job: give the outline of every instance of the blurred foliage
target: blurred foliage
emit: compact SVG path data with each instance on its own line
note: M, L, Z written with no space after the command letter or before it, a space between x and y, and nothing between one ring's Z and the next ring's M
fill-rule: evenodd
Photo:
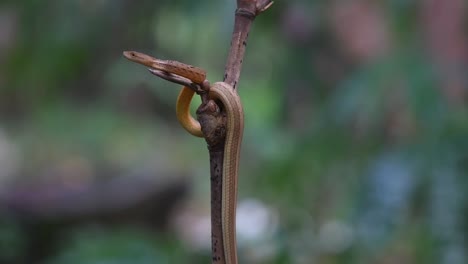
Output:
M267 205L278 224L272 237L250 247L240 245L241 263L467 263L468 203L468 140L467 81L466 2L453 0L415 1L388 0L310 1L278 1L255 21L249 39L239 90L244 104L246 121L241 166L240 199L256 199ZM177 60L206 68L210 82L221 80L233 25L235 1L74 0L24 1L3 0L0 4L0 179L5 192L8 185L41 180L83 184L149 167L154 177L163 177L167 171L190 174L196 207L205 212L209 204L208 159L204 142L186 135L175 120L174 105L178 88L147 73L144 68L126 61L121 55L122 50L137 50L162 58ZM63 232L63 241L43 263L208 263L210 246L201 249L185 245L172 227L162 232L146 231L130 226L115 228L102 226L98 229L81 227ZM25 242L30 235L6 215L0 221L0 260L16 264L30 251Z
M107 231L103 231L96 228L90 228L75 230L71 237L71 241L58 256L48 263L54 264L69 263L129 263L138 263L143 264L148 263L183 263L188 262L183 257L177 256L177 252L173 250L178 247L176 243L171 243L170 237L165 237L163 242L161 238L157 239L150 236L142 230L119 230L111 229Z

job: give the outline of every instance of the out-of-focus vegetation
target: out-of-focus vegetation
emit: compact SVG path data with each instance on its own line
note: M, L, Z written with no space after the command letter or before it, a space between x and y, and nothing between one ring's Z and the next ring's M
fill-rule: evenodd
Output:
M468 203L468 114L467 109L468 77L467 4L463 0L389 1L295 1L278 1L255 21L250 36L239 87L245 110L246 123L241 165L238 227L240 263L468 263ZM234 19L235 1L167 1L3 0L0 7L0 263L210 263L208 156L204 142L187 134L177 123L174 112L177 86L152 76L142 67L126 61L120 53L124 50L137 50L165 59L174 59L205 68L212 82L222 79Z

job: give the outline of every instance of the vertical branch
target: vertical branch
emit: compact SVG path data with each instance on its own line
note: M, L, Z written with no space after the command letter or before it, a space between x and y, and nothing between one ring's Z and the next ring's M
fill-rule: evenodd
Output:
M230 49L225 69L223 81L230 85L236 90L239 79L248 38L251 26L256 16L270 7L274 3L270 0L237 0L237 8L235 14L235 18L234 29L232 35Z
M225 263L224 246L222 230L222 192L222 181L223 161L224 147L220 150L210 150L209 153L210 157L211 191L211 230L212 252L212 263Z
M219 110L221 109L214 101L210 100L201 105L197 111L197 118L199 121L208 146L210 158L211 202L211 220L212 242L212 264L225 264L226 262L222 224L222 208L223 170L226 130L226 113ZM237 0L237 8L235 14L235 23L231 41L231 45L225 69L223 81L236 89L240 75L243 60L247 43L247 40L251 26L256 16L267 9L272 4L271 0Z
M237 89L237 84L239 79L246 47L248 35L254 18L247 15L242 15L236 10L234 30L232 35L231 44L229 55L226 65L223 81L227 83L233 87L233 89Z
M225 115L221 113L219 108L212 100L208 100L199 107L197 111L197 118L199 121L206 141L208 146L210 161L211 215L211 231L212 253L212 264L224 264L226 263L224 251L224 245L222 223L222 200L223 168L226 132L225 125L226 124Z

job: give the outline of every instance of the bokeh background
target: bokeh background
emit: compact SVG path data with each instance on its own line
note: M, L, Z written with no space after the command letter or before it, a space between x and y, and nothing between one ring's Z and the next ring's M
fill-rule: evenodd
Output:
M468 263L468 117L467 104L468 82L467 2L463 0L377 1L362 0L330 1L293 0L277 2L266 12L257 18L251 31L239 87L246 115L239 190L238 243L241 263L436 263L449 264ZM179 86L150 75L145 68L122 58L122 50L137 50L165 59L174 59L205 68L212 83L222 78L234 20L235 1L95 0L2 0L0 4L0 263L210 263L209 184L209 161L205 142L185 132L176 121L174 108Z

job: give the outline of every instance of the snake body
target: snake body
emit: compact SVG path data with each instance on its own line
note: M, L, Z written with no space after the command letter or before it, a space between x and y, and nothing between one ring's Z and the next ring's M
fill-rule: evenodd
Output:
M222 231L224 249L224 253L226 264L237 264L236 225L236 216L238 173L240 154L240 150L243 133L243 110L240 98L235 90L229 84L222 82L216 82L210 88L209 95L211 99L218 100L222 103L227 115L227 129L224 150L222 185L222 207L221 211ZM199 68L175 61L159 60L145 54L133 51L127 51L123 53L127 59L144 65L151 68L178 75L188 79L197 84L202 84L206 78L206 72ZM182 126L191 134L203 138L200 123L191 116L190 111L190 103L195 92L188 87L184 86L178 96L176 108L177 117Z

